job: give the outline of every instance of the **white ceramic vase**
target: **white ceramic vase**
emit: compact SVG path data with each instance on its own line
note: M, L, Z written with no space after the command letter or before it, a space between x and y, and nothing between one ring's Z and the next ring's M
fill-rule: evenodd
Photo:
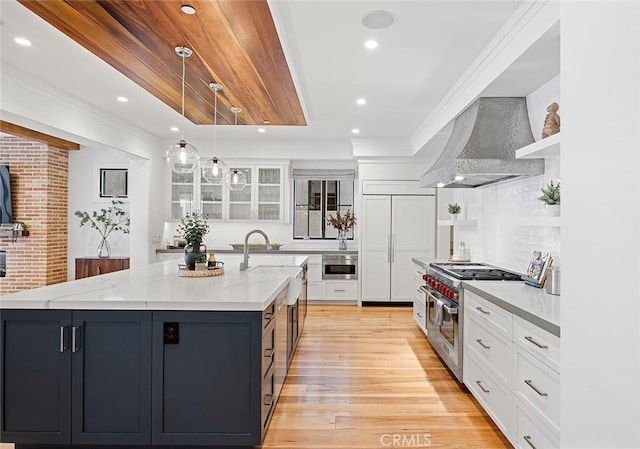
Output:
M545 213L547 216L554 217L560 216L560 204L556 204L554 205L545 205Z

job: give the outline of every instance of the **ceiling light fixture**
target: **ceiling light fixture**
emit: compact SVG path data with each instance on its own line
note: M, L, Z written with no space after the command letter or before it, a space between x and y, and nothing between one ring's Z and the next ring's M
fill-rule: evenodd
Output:
M266 133L266 129L264 128L259 128L258 127L257 132L262 133Z
M22 46L31 46L32 44L33 43L29 40L23 37L16 37L15 39L14 37L14 42Z
M366 99L362 98L358 98L356 101L356 104L359 105L365 105L366 103Z
M442 182L438 182L440 183L437 183L436 187L441 188L443 188L446 184Z
M127 97L122 96L118 96L117 99L117 101L123 103L127 103L129 101Z
M178 132L179 130L179 128L175 126L173 126L169 129L173 132Z
M180 8L183 13L190 15L192 15L196 13L196 10L193 6L185 4L186 5L182 5L181 8Z
M455 181L461 181L465 179L465 177L460 175L456 175L454 178Z
M367 40L364 44L365 48L370 49L375 49L379 46L378 42L372 39L373 40Z
M381 29L389 27L394 21L394 17L392 13L388 11L384 10L375 10L367 13L363 15L362 19L362 23L366 28L373 29Z
M353 130L352 128L352 133L355 134L359 134L360 132L360 130L356 128L354 128Z
M215 156L217 152L217 96L218 92L222 91L223 87L221 84L212 82L208 85L214 92L214 132L213 149L214 157L206 161L202 168L202 177L211 184L220 185L227 183L229 174L226 164L220 159Z
M181 139L178 143L171 146L167 154L167 162L172 171L179 174L186 174L193 173L199 164L199 155L197 150L193 145L189 144L184 140L185 112L185 59L191 56L193 52L190 48L179 46L175 48L176 54L182 57L182 112Z
M234 168L230 170L229 185L229 189L232 191L238 191L243 190L247 183L247 179L245 173L240 170ZM232 107L231 110L235 116L234 125L234 137L236 152L236 158L237 156L237 128L238 114L243 110L238 107Z

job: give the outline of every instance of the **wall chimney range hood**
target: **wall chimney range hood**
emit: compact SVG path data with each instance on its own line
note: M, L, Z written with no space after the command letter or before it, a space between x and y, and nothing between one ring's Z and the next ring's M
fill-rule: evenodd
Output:
M441 154L434 164L421 178L421 187L474 188L521 177L544 174L544 159L515 159L515 151L534 142L527 110L526 97L481 97L455 118L450 138Z

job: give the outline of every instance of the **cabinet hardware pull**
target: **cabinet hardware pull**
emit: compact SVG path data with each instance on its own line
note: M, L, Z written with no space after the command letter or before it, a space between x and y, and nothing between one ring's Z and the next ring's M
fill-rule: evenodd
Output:
M265 319L270 320L272 319L274 314L270 312L266 313L265 314Z
M484 344L481 339L476 339L476 341L479 345L485 349L490 349L490 346Z
M388 237L388 262L390 265L391 261L391 234L389 234Z
M346 292L346 290L344 289L334 289L334 292Z
M449 348L445 345L443 343L442 347L446 352L448 354L450 353Z
M65 352L67 348L65 345L65 330L66 326L61 326L60 329L60 352L63 353Z
M99 276L101 273L101 267L99 266L97 266L97 272Z
M539 395L547 398L548 394L542 391L537 387L535 386L531 380L524 380L525 384L526 384L531 388Z
M417 312L417 316L421 318L424 316L420 313L418 312Z
M275 349L269 348L265 350L264 355L266 357L272 357Z
M392 234L392 238L391 243L392 241L391 248L391 263L395 263L395 253L394 255L395 249L395 234Z
M266 394L264 398L264 405L266 405L270 406L273 402L273 395L271 394Z
M484 393L490 393L490 390L484 388L480 380L475 381L475 382Z
M483 310L482 307L477 306L476 309L482 313L488 315L491 313L488 311Z
M548 347L547 345L543 345L534 340L533 337L529 336L526 336L523 338L533 344L539 348L543 349L547 349Z
M73 353L77 352L78 348L77 347L77 329L79 329L75 326L73 326L72 329L72 351Z
M532 437L528 435L524 435L523 438L532 449L537 449L537 447L533 444L532 439Z

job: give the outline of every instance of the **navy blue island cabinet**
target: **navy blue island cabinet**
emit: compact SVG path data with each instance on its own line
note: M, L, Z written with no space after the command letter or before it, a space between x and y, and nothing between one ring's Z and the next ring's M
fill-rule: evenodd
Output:
M265 311L202 311L0 310L0 442L16 443L16 449L101 449L120 447L134 448L247 447L261 444L275 405L273 386L275 327L275 301Z

